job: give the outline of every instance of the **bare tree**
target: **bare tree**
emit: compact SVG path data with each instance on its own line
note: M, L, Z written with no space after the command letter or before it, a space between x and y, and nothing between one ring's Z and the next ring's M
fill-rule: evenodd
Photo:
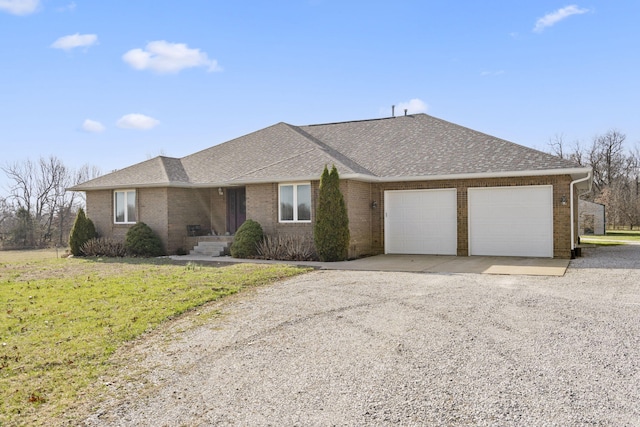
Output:
M594 137L591 148L588 154L589 162L593 169L594 173L594 184L599 192L606 187L611 185L623 172L625 160L624 147L625 135L616 130L609 130L606 134Z
M9 228L12 217L12 211L7 201L4 197L0 197L0 247L2 246L4 241L8 236L9 232Z
M548 144L550 148L552 154L562 159L565 159L564 152L565 147L564 138L564 133L556 133L553 137L549 139Z
M549 140L550 152L560 157L574 162L582 166L590 166L593 171L593 182L592 191L583 197L606 205L608 225L615 227L624 225L632 228L640 224L640 149L637 145L634 152L625 148L626 135L615 129L611 129L604 134L595 136L586 150L582 148L580 141L576 141L571 149L567 147L563 134L557 134Z
M582 166L584 165L584 153L579 141L575 141L572 147L568 147L568 145L564 139L564 134L558 133L548 140L548 145L552 154L563 159L572 161Z
M84 205L84 200L77 192L66 192L66 188L100 175L99 170L94 167L84 166L76 172L69 170L55 155L48 158L40 158L37 163L27 160L21 163L15 163L1 167L10 181L10 194L6 202L10 212L15 216L19 211L22 219L19 223L21 228L20 236L27 236L19 240L26 246L44 246L52 243L55 235L56 244L65 245L72 219L77 208ZM31 226L30 230L24 229Z

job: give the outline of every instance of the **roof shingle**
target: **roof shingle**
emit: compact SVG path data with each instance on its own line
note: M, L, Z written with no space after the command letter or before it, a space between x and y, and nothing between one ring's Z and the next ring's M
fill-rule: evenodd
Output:
M319 177L325 165L336 165L342 177L356 176L364 180L442 177L464 175L536 171L547 172L581 168L572 162L424 114L388 118L302 126L280 123L204 150L182 158L158 157L106 175L76 186L72 190L83 191L92 189L152 186L211 186L238 185L254 182L278 182Z

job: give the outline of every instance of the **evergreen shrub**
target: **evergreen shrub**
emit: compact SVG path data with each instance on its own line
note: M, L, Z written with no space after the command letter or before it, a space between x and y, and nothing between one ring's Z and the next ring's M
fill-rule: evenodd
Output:
M131 227L126 234L125 241L125 245L128 255L144 257L153 257L165 255L161 240L157 235L149 226L142 222L139 222Z
M342 261L347 259L350 237L348 216L343 195L340 189L340 182L338 172L334 164L330 173L326 165L321 177L314 229L314 241L317 254L320 260L324 262Z
M97 237L94 224L90 219L86 217L84 210L81 207L78 211L77 215L70 233L69 241L70 251L73 256L80 256L84 255L81 248L87 241L96 237Z
M258 253L258 244L263 240L263 230L260 224L254 220L248 219L239 227L235 234L233 243L230 248L230 253L233 258L254 258Z

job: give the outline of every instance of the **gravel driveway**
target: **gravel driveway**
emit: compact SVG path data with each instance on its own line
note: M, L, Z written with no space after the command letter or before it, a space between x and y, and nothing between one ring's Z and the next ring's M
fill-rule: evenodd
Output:
M429 274L341 271L317 271L214 304L209 309L222 309L223 315L195 328L179 322L142 340L118 356L128 364L122 367L122 375L106 381L106 400L94 406L84 425L116 426L295 425L305 426L352 425L492 425L507 426L640 425L640 245L583 249L584 257L573 261L565 277L497 276L474 274Z

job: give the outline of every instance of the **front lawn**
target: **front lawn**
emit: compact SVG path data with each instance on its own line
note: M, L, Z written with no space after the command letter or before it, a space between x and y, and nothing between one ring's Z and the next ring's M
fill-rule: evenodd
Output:
M584 235L580 237L580 243L602 245L613 245L640 242L640 231L608 230L604 236L588 235Z
M271 283L283 278L303 273L308 270L284 265L238 264L219 268L193 264L176 265L165 259L107 259L57 258L49 252L0 252L0 425L44 424L47 417L59 414L79 396L84 388L109 369L109 358L118 347L170 318L201 305L253 286Z

